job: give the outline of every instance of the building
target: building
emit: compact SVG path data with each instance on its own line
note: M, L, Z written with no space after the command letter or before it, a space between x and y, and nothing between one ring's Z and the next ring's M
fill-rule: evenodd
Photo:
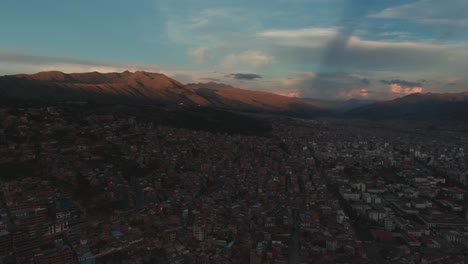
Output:
M198 240L201 241L202 241L205 239L206 235L206 226L203 224L199 222L197 222L193 224L193 237Z

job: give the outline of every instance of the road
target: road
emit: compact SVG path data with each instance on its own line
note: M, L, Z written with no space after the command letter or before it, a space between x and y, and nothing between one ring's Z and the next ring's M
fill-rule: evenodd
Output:
M291 235L290 243L289 248L290 252L289 257L289 263L292 264L298 264L301 262L300 257L300 251L299 234L300 230L298 213L299 212L295 209L292 210L292 215L294 222L293 229Z

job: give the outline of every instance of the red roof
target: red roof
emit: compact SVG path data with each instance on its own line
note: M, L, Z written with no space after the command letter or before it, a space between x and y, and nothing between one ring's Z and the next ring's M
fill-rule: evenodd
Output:
M421 240L421 242L427 245L434 244L433 240L431 238L427 237L422 237Z
M462 188L458 187L455 187L451 188L451 191L457 193L468 193L468 191Z
M407 240L409 242L418 242L418 240L413 235L405 234L404 236L405 240Z
M391 232L390 232L386 230L380 229L374 229L370 231L372 232L372 233L375 238L381 241L393 241L396 239Z
M314 212L311 213L313 219L315 220L319 220L319 218L320 218L318 213Z

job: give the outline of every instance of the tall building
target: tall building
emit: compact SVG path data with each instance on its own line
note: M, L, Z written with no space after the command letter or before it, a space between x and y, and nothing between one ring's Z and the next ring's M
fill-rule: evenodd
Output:
M262 264L263 254L262 250L260 249L254 249L256 250L252 250L250 254L250 264Z
M0 231L0 256L4 256L8 255L11 251L12 245L11 246L12 240L11 235L8 231L4 230Z
M194 238L200 241L202 241L205 239L206 233L206 227L203 223L199 222L197 222L193 224L193 234Z
M139 210L143 209L144 207L144 193L143 186L142 184L137 182L134 188L135 188L136 209Z

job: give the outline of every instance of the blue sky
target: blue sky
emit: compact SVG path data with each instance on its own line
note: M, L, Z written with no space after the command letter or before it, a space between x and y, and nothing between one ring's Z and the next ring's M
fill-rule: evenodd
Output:
M415 92L454 92L468 90L466 76L468 64L468 0L415 0L411 1L393 0L272 0L268 1L174 0L142 0L138 1L110 0L93 1L23 0L3 0L0 12L0 75L55 70L70 72L100 71L105 72L144 70L164 73L184 83L216 81L247 89L270 91L291 96L313 97L325 99L369 98L383 99L392 98ZM260 78L234 78L234 76L253 76ZM241 72L248 75L234 75Z

